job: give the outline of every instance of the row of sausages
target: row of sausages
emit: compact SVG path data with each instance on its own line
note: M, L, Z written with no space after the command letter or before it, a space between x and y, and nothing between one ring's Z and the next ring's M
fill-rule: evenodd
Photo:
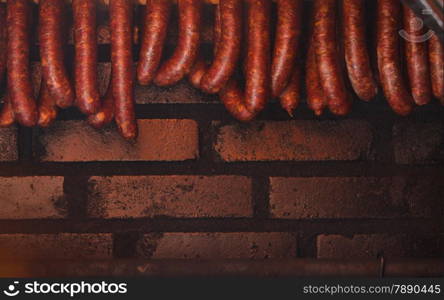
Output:
M434 96L444 104L444 52L442 43L433 35L426 41L414 39L424 36L424 30L411 10L398 0L378 0L376 16L376 49L377 67L373 69L366 20L366 0L314 0L311 10L307 54L302 56L303 0L276 0L277 20L273 35L271 24L271 0L220 0L215 8L213 60L209 63L200 55L201 0L178 0L178 38L174 53L162 61L166 36L173 4L170 0L148 0L145 9L137 70L133 73L133 22L134 4L132 0L109 0L112 76L106 93L102 98L98 90L97 65L96 0L72 0L74 27L75 69L73 82L66 69L63 47L65 41L61 25L66 8L63 0L39 0L39 40L42 71L42 80L38 102L34 99L29 65L31 0L8 0L5 6L0 6L0 80L7 72L7 94L0 117L0 126L7 126L17 121L24 126L47 126L57 117L57 109L75 105L86 114L91 125L100 128L114 119L122 136L128 140L137 137L137 125L135 120L134 87L135 76L141 85L155 84L159 86L170 86L187 77L191 84L207 93L218 95L229 112L239 121L249 121L262 111L270 98L279 98L282 107L291 115L301 100L301 82L304 71L308 106L319 116L326 109L337 115L345 115L350 112L354 96L368 102L377 95L380 87L393 110L400 115L408 115L415 106L429 103ZM403 72L400 51L401 43L404 48L407 77ZM236 75L239 63L245 79L242 88ZM409 39L402 43L398 31L402 25Z

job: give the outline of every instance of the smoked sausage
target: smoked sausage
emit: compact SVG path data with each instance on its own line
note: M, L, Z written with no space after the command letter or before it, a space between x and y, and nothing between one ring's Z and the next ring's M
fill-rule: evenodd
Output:
M431 80L433 93L434 97L438 99L444 106L444 47L442 43L435 33L429 40L429 56L431 75Z
M237 119L244 122L252 120L265 106L269 95L270 59L270 0L247 0L247 52L245 66L245 75L246 81L244 94L232 77L227 84L219 93L220 98L223 103L229 112ZM224 31L229 29L222 26L221 32L221 36L224 36ZM239 35L243 30L239 28Z
M31 23L31 2L28 0L9 0L7 3L7 30L8 34L7 53L7 75L8 97L11 102L16 119L21 125L29 127L36 125L38 116L36 103L33 93L29 61L30 37L29 35Z
M348 74L352 87L359 98L365 101L369 101L376 96L378 92L378 88L371 66L367 44L367 40L365 32L365 0L342 0L343 30L345 59Z
M271 45L270 22L271 0L247 0L247 28L248 32L247 41L247 54L245 66L245 103L248 110L253 113L257 113L263 110L270 95L270 49Z
M103 98L102 103L100 110L96 113L88 116L88 123L92 126L97 129L103 128L107 124L111 123L114 117L114 100L111 85L110 85L107 90L106 94Z
M8 127L15 123L15 118L12 106L9 99L8 95L5 95L3 99L3 106L0 112L0 127Z
M337 4L336 0L315 0L314 13L314 35L315 51L320 80L323 91L328 101L328 106L331 112L337 115L346 115L351 110L351 101L347 93L338 55L338 50L336 31L336 27L337 15L336 17Z
M417 18L414 12L408 6L404 5L403 7L404 15L404 28L407 40L405 42L405 55L409 80L411 93L414 101L417 105L424 105L430 102L432 93L431 89L429 65L426 41L421 39L425 32L425 31L419 18Z
M320 116L328 105L327 100L323 92L323 89L320 82L319 73L316 61L314 46L314 41L311 39L307 55L306 66L306 82L307 101L308 107L313 111L316 116Z
M62 26L64 18L64 1L56 0L39 0L39 36L41 63L43 80L45 81L50 95L55 98L57 105L62 108L67 108L73 104L75 96L67 71L64 65L63 44L64 36Z
M298 44L301 31L301 20L302 2L299 0L277 0L277 19L276 32L271 69L271 91L272 97L278 97L290 81L294 67L296 58L298 51Z
M401 4L399 0L378 0L377 7L377 55L379 74L382 87L386 98L392 109L399 115L405 116L411 113L414 104L413 99L403 81L399 58L399 39L398 28L402 17L401 10Z
M97 42L96 19L96 1L84 0L73 0L72 4L74 24L75 65L75 82L76 104L80 111L86 114L93 114L100 108L100 96L98 88L97 71Z
M132 52L132 44L133 8L133 4L132 0L110 0L109 10L110 8L111 36L111 52L112 74L111 84L114 101L114 107L115 119L120 133L126 139L135 139L138 133L135 115L134 87Z
M179 30L177 46L172 56L165 62L161 65L154 79L154 83L159 86L166 86L175 84L190 72L198 56L200 38L201 8L201 0L178 0L179 16Z
M137 74L138 82L142 85L148 85L152 80L159 66L162 55L162 52L165 41L169 21L172 1L168 0L149 0L146 5L144 18L143 33L137 69Z
M41 127L47 127L53 123L57 116L57 106L55 100L55 98L51 96L45 82L42 79L39 97L38 112L39 112L38 125Z
M212 63L202 77L200 84L202 91L209 93L216 93L220 91L222 87L226 84L234 72L241 53L242 21L242 0L220 0L217 9L215 25L215 47L215 55Z
M280 103L282 108L293 118L293 113L299 104L301 99L301 93L300 95L301 87L301 66L297 63L293 66L293 71L289 82L279 97Z

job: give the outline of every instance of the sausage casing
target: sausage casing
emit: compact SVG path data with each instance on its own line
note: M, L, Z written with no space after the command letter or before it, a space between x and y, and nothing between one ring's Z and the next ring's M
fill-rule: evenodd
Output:
M365 0L342 0L343 26L344 48L346 64L349 79L355 92L359 98L365 101L369 101L376 96L378 92L378 88L371 66L365 31Z
M172 56L160 66L154 79L154 83L159 86L166 86L175 84L190 72L198 56L200 38L201 8L201 0L178 0L179 16L179 32L177 46Z
M273 97L278 97L290 81L294 67L298 49L298 44L301 31L301 20L302 2L299 0L277 0L277 19L276 32L271 69L271 93Z
M271 45L270 26L270 20L271 0L247 0L248 7L247 12L248 33L247 40L247 54L245 68L245 104L248 110L253 113L257 113L263 110L270 95L270 49Z
M64 64L63 45L64 36L62 23L64 18L64 1L56 0L41 0L39 3L39 36L41 63L43 80L45 81L51 96L56 98L56 102L59 107L64 108L71 106L74 101L75 95Z
M424 105L430 102L432 93L431 90L430 76L428 56L427 45L427 41L415 40L422 37L425 32L418 21L420 20L408 6L404 5L404 29L407 35L406 36L408 40L405 41L405 55L410 86L411 93L414 101L417 105Z
M47 127L52 124L55 120L57 116L57 106L55 100L55 98L51 96L47 87L44 81L42 81L39 96L38 113L39 111L38 125L41 127Z
M3 106L0 112L0 127L8 127L15 123L15 118L12 106L9 98L6 94L3 98Z
M86 114L91 114L96 112L100 106L100 96L98 88L97 61L97 42L96 19L96 1L84 0L73 0L72 5L73 10L74 28L75 62L75 82L76 104L80 111Z
M112 75L111 83L114 100L115 118L118 128L122 136L126 139L135 139L138 133L135 115L135 109L134 92L133 88L134 84L132 52L132 46L133 6L132 0L110 0L111 44L111 53Z
M212 63L202 77L200 84L202 91L209 93L216 93L220 91L222 87L226 84L234 72L241 53L242 21L242 1L238 0L221 0L217 8L215 31L215 56ZM221 33L217 34L219 29Z
M330 111L337 115L345 115L350 111L351 105L346 89L341 67L339 62L336 29L336 18L337 2L334 0L315 0L314 23L314 31L315 51L321 84L323 88L324 93L327 98Z
M398 29L401 19L401 5L399 0L378 0L377 15L377 55L379 75L384 94L391 108L398 114L404 116L410 114L413 108L413 99L403 81L399 58L399 38Z
M444 47L442 43L436 35L433 35L429 41L429 56L431 75L431 79L433 94L438 100L440 100L441 104L444 105Z
M7 1L7 29L8 33L7 54L7 66L8 96L11 102L15 115L16 120L22 125L30 127L36 125L38 116L36 103L33 93L29 61L30 38L29 34L30 30L31 4L29 0Z
M151 0L147 2L145 10L143 32L139 57L139 60L137 68L137 74L138 82L143 85L148 85L152 80L159 66L162 55L162 52L167 32L167 27L169 22L171 7L171 1L167 0Z
M307 97L307 103L309 108L313 111L316 116L320 116L328 105L327 100L323 92L323 89L321 85L320 80L315 54L313 39L311 39L307 55L306 66L306 73L305 78Z
M99 129L112 122L112 121L114 117L114 100L111 85L110 85L107 90L105 96L103 97L102 104L100 110L96 113L88 116L88 123L95 128Z

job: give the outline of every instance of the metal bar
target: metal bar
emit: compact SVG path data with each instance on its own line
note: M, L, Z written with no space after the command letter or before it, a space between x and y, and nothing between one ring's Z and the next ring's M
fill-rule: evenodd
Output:
M13 261L1 262L0 277L82 277L111 276L162 277L215 276L239 276L278 277L333 276L339 277L347 276L380 277L382 273L386 277L439 277L444 275L444 259L420 259L388 260L383 264L377 259L353 261L317 259L293 259L289 260L219 260L213 261L197 260L120 260L98 261L43 261L23 262Z

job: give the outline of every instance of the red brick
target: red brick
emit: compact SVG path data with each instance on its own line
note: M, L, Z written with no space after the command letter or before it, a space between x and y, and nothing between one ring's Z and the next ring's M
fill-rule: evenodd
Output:
M93 259L104 259L112 257L112 234L77 234L63 233L61 234L0 234L1 255L3 259L13 259L15 258L23 260L33 259L52 260L64 259L68 260Z
M67 212L67 203L64 195L63 188L64 177L44 177L0 177L0 200L1 206L0 215L0 219L27 219L50 218L62 218L66 216Z
M444 197L444 177L411 177L386 177L382 178L366 177L355 177L335 178L331 177L299 178L283 178L279 177L271 178L270 208L272 217L277 218L301 218L305 219L328 218L369 218L410 216L415 217L430 217L444 213L444 205L442 201Z
M0 128L0 161L13 161L18 159L17 140L17 130L14 126L10 128Z
M424 123L407 121L403 121L396 124L393 129L393 145L396 162L400 164L407 164L428 163L440 161L444 161L444 150L443 146L444 142L444 127L442 122L436 122Z
M222 125L218 122L213 123L218 133L214 147L222 159L226 161L288 161L292 160L299 161L359 160L369 158L372 139L372 130L367 122L354 120L334 121L303 121L267 122L257 122L247 125L238 123L227 125Z
M265 233L237 232L239 233L183 233L147 234L139 242L137 246L137 255L144 258L161 259L243 259L290 258L296 256L296 238L290 233L281 233L277 232Z
M250 178L235 176L216 176L212 177L196 176L115 176L113 177L92 177L89 181L88 215L92 217L105 218L131 218L160 216L177 217L240 217L252 215L251 182Z
M99 130L93 129L84 121L63 121L55 123L52 127L44 130L42 134L38 136L39 145L35 148L35 152L41 161L59 161L63 162L78 161L180 161L198 158L198 132L197 123L192 120L138 120L139 130L139 135L136 142L128 142L121 138L114 126Z
M427 257L444 257L444 235L435 235L431 234L422 236L407 234L397 234L393 235L385 234L362 234L349 237L338 235L320 235L317 239L317 254L318 258L360 259L370 258L374 258L382 254L386 257L390 258Z

